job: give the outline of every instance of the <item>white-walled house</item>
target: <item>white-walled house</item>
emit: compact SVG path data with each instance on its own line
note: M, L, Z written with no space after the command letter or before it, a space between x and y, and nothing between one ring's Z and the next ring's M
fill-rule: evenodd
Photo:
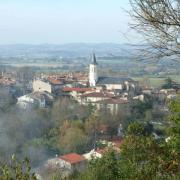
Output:
M90 160L98 158L102 158L102 154L99 152L93 149L94 150L92 150L89 152L82 155L84 156L86 160L90 161Z
M122 112L123 110L124 114L126 111L126 113L128 112L129 102L126 98L121 98L114 97L107 99L99 101L98 101L95 103L92 104L95 105L98 111L99 110L104 110L109 111L112 115L116 115L119 113L117 112Z
M116 115L121 110L125 111L127 110L129 105L129 101L128 101L127 97L121 97L117 96L113 93L102 91L103 92L98 92L86 93L80 96L78 100L81 104L86 105L90 104L96 107L98 111L99 110L108 110L111 114Z
M76 153L69 153L71 154L66 154L55 158L49 159L45 164L45 168L48 168L49 166L53 169L54 168L58 168L60 170L67 170L72 173L75 171L81 172L81 171L85 170L86 166L86 160L83 156Z
M30 109L28 110L38 107L38 101L37 101L29 96L30 95L26 95L19 97L17 100L17 106L21 109L27 109L25 110ZM42 105L43 100L41 103Z
M76 153L71 153L69 154L65 154L65 155L53 158L50 159L45 162L42 166L38 168L36 172L36 176L39 180L43 179L43 173L47 171L51 172L49 173L56 171L60 172L62 178L66 178L70 176L73 172L77 172L75 171L81 172L85 170L87 166L87 161L84 156L80 155Z
M45 108L45 107L50 105L53 102L54 98L50 93L46 92L35 92L19 97L17 100L17 104L20 109L31 110L31 109L39 107L40 108Z
M167 95L172 94L176 95L176 90L171 88L172 89L162 89L158 92L162 93L167 94Z
M133 100L139 100L143 102L145 98L144 95L145 94L143 94L133 97Z
M85 170L86 166L86 160L83 156L76 153L70 153L72 154L67 154L59 157L60 161L61 161L61 165L65 168L69 169L72 173L75 171L81 172Z
M62 88L64 84L63 82L57 79L50 78L46 80L38 79L33 81L33 91L35 92L39 91L37 92L45 92L54 93Z
M89 93L83 94L84 95L80 96L81 102L82 104L93 103L107 99L114 97L115 95L110 93L104 92L91 92L93 93Z
M62 91L63 95L70 96L74 98L75 100L79 101L79 97L83 95L83 94L90 93L94 91L96 91L92 88L87 88L73 87L65 87L61 89L63 90Z
M52 93L52 86L48 81L38 80L34 80L33 83L33 91L36 92L42 92L46 91L47 92Z

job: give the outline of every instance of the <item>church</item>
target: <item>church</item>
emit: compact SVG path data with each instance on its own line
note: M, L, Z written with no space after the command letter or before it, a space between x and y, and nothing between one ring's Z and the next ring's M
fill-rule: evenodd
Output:
M125 77L102 77L98 76L98 65L95 54L93 53L91 62L89 66L89 86L92 87L103 87L107 90L127 90L125 91L135 90L137 86L138 85L136 81L132 80L131 78Z

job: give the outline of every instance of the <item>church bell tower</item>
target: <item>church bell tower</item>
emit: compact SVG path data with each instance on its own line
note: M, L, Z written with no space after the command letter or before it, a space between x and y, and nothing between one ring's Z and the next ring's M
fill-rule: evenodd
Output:
M89 66L89 85L92 87L96 86L97 81L98 81L97 66L98 64L97 63L95 54L93 53L92 57L92 61L90 65Z

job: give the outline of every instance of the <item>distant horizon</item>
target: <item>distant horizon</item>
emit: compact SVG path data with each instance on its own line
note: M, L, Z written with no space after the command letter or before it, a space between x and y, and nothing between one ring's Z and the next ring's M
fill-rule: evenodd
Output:
M147 43L130 43L126 42L122 43L110 42L68 42L66 43L10 43L4 44L0 43L0 46L4 46L19 45L33 45L31 46L35 45L33 46L40 45L74 45L72 44L76 45L80 44L95 45L105 44L109 45L107 44L111 45L109 44L116 45L144 45Z

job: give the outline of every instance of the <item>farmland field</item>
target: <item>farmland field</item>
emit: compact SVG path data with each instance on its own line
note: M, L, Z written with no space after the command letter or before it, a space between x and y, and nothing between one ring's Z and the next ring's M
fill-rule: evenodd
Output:
M145 79L149 81L150 86L157 87L161 87L165 81L165 80L167 77L160 77L156 76L158 77L154 77L148 76L150 77L146 76L142 76L144 77L132 77L133 79L139 81L140 83L145 80ZM180 75L169 75L171 76L167 76L173 79L171 80L177 81L175 82L180 83Z

